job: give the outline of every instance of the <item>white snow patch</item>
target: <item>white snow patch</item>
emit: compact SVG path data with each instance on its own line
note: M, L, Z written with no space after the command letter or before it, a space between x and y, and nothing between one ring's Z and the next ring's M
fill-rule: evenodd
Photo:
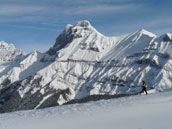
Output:
M38 109L41 105L41 104L47 100L47 99L53 95L54 94L50 94L46 96L40 101L40 103L33 109Z

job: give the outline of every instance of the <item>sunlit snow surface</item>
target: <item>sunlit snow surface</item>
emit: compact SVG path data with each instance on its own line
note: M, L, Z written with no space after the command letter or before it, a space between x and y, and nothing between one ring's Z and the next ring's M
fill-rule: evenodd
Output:
M167 33L160 36L157 36L152 33L142 29L132 33L116 37L108 37L101 34L86 20L80 21L74 25L67 25L65 29L57 38L54 46L45 53L41 53L37 51L33 51L32 53L26 55L22 51L15 49L14 45L3 42L0 42L0 88L2 91L0 100L1 106L5 112L27 109L37 109L47 107L54 105L62 105L71 101L86 98L92 95L107 95L130 94L135 94L141 91L142 80L145 80L147 84L147 90L157 92L167 91L172 89L172 34ZM10 99L3 99L10 97L6 95L11 95ZM15 98L16 102L11 99ZM7 104L9 108L5 108ZM7 86L10 86L4 90Z
M172 92L165 92L161 93L137 96L126 97L117 99L105 100L80 104L69 105L37 110L24 111L2 114L0 114L0 129L172 129L172 122L171 124L172 117Z

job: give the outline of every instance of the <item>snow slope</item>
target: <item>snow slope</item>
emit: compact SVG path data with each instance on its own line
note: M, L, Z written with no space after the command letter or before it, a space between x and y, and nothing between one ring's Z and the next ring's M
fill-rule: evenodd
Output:
M37 110L21 111L10 113L0 114L0 128L3 129L63 129L115 129L171 129L172 125L171 123L172 115L172 96L171 91L168 92L138 96L127 97L116 99L107 100L103 100L95 102L91 102L82 104L78 104L62 106Z
M0 81L1 87L6 86L7 84L7 82L12 83L22 80L30 76L32 76L38 71L48 65L51 61L48 60L48 58L51 59L49 55L45 53L41 53L37 51L33 51L33 52L26 55L25 53L19 50L15 49L15 47L11 44L10 43L8 47L8 44L3 42L3 43L6 49L4 50L4 46L3 49L1 44L0 49L0 58L3 58L3 61L0 62L1 71L0 76ZM1 50L2 48L3 50ZM5 59L7 60L4 60Z
M4 77L12 68L17 66L20 61L26 56L25 52L22 51L18 49L17 50L13 44L9 44L3 41L0 41L0 84L2 84L2 85L6 83L7 85L6 81L7 82L6 80L9 80L5 77Z

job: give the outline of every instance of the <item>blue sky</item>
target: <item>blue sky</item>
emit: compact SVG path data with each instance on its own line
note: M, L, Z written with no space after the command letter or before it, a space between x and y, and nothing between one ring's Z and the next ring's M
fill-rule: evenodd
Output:
M49 49L55 42L56 37L62 32L67 24L74 24L78 21L83 20L89 20L94 27L100 32L105 35L110 36L117 36L136 31L139 29L143 28L156 34L159 35L169 32L172 33L172 8L172 0L0 0L0 40L2 40L9 43L13 43L16 47L25 51L30 52L34 50L38 50L43 52Z

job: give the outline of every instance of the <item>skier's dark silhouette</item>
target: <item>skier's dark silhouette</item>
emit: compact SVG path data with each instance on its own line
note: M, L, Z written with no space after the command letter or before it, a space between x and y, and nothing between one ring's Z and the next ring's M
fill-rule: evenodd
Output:
M139 93L141 93L145 92L147 96L147 94L148 94L146 89L146 85L147 85L145 81L142 81L142 91Z

